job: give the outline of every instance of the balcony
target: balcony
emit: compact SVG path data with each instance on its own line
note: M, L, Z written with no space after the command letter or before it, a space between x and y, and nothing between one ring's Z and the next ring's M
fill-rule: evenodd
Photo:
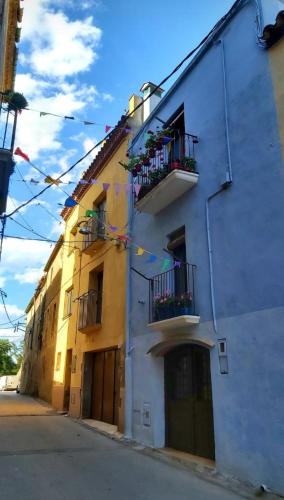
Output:
M91 254L104 243L107 238L106 235L106 212L98 212L98 217L92 217L82 226L80 231L83 235L83 246L82 250L87 254Z
M12 155L14 144L17 120L17 112L11 108L11 106L5 101L3 95L0 98L0 169L1 173L0 192L0 215L6 211L6 203L8 194L9 182L10 177L14 169L14 163Z
M186 263L177 263L173 269L153 277L149 283L149 302L150 306L149 315L149 327L154 330L169 332L174 332L183 331L189 326L199 323L200 317L196 314L194 286L195 282L196 266Z
M90 290L78 298L79 304L79 324L78 329L83 333L87 333L95 330L101 328L102 299L102 295L95 290Z
M136 182L142 186L135 205L138 211L155 215L179 198L186 192L193 188L198 182L198 173L196 172L195 151L194 152L195 145L198 141L197 137L189 134L179 135L175 134L174 138L168 138L167 144L158 146L158 149L151 148L147 150L146 157L138 167L139 172L135 174Z

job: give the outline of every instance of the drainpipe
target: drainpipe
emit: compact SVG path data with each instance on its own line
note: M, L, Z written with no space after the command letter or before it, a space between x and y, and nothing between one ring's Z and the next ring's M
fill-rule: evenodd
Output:
M224 107L225 121L226 143L227 149L227 165L225 181L224 181L219 189L208 197L206 201L206 227L207 233L208 255L209 265L210 281L211 303L213 323L215 333L218 334L218 330L216 314L215 292L214 279L213 259L212 258L213 253L211 235L210 214L209 205L211 200L228 188L232 183L233 179L232 170L231 153L229 129L228 110L227 85L225 52L224 41L220 40L216 43L221 45L222 68L223 78Z
M127 252L126 300L126 321L125 344L125 425L124 434L127 439L132 439L132 423L133 401L133 390L132 367L132 359L131 355L133 348L131 345L131 291L132 287L131 282L131 276L132 256L130 244L128 245ZM128 195L128 234L130 238L132 237L134 213L133 200L133 194L131 189ZM128 183L132 184L131 172L129 175Z

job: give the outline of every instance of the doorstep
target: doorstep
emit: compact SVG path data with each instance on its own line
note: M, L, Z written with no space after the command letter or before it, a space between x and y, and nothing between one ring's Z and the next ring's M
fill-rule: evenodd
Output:
M159 452L184 464L185 465L193 465L200 468L205 468L211 470L209 471L213 471L216 469L215 465L215 461L202 457L190 454L189 453L170 448L164 447L166 448L159 448Z
M120 439L124 436L118 430L117 426L105 422L99 421L92 419L82 419L82 423L83 423L89 427L93 428L106 435L117 439Z

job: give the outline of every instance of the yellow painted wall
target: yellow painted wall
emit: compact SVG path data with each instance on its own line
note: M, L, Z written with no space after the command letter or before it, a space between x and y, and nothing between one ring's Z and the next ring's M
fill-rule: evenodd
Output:
M81 396L83 360L84 352L102 350L112 347L123 347L125 335L126 250L123 244L107 240L91 256L77 249L70 253L68 247L64 246L62 285L59 316L56 352L61 352L61 369L54 373L53 405L63 409L66 350L71 348L73 356L77 355L76 366L76 371L72 373L71 380L70 413L74 416L79 416L81 412ZM122 233L127 232L127 196L124 192L116 195L113 187L114 183L127 184L127 174L118 162L126 159L128 140L125 139L97 177L100 185L91 185L80 200L80 205L74 208L68 218L65 233L65 241L72 239L71 230L85 214L85 209L93 209L93 203L103 194L102 183L111 183L110 187L106 194L106 202L107 222L119 227ZM104 270L103 283L102 322L101 328L85 333L78 330L78 300L73 303L72 316L64 318L65 291L73 284L73 294L74 300L88 291L89 279L89 273L102 265ZM75 245L82 249L82 236L78 232L75 238Z
M50 264L46 276L45 283L43 287L42 292L44 299L44 320L41 335L42 333L42 346L38 353L38 394L40 398L50 403L52 399L53 375L54 371L56 339L58 332L58 317L59 303L61 287L63 252L62 247L61 247L54 259Z
M283 160L284 162L284 36L282 39L269 50L273 82L278 116L279 130L281 139Z

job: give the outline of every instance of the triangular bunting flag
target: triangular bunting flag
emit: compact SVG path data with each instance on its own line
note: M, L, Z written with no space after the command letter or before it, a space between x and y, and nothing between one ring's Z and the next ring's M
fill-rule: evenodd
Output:
M88 184L88 181L81 179L79 182L79 184L85 185Z
M106 125L105 128L105 133L108 133L111 129L112 127L108 125Z
M63 182L60 180L53 179L51 176L47 176L44 180L45 183L49 184L53 184L57 185Z
M137 198L138 196L142 186L138 184L134 184L134 188Z
M166 258L167 259L164 259L162 267L161 272L164 272L169 269L171 262L171 260Z
M65 201L64 206L70 208L75 206L79 203L71 197L68 197Z
M106 191L109 189L110 185L109 183L103 183L103 190Z
M121 189L121 185L117 183L114 184L115 194L118 195L120 193Z
M145 251L142 247L138 247L136 255L138 256L142 256L145 252Z
M179 261L175 260L174 263L174 268L180 268L182 263L180 262L182 261Z
M82 122L86 125L94 125L94 122L84 121Z
M156 256L152 254L151 254L145 263L147 264L148 263L152 263L156 261L157 260L157 256Z
M91 179L91 184L96 184L99 182L95 179L93 179L92 181Z
M30 162L30 160L29 156L22 151L18 146L14 152L14 154L20 156L27 161Z
M45 116L46 116L50 113L43 112L40 112L40 117Z

